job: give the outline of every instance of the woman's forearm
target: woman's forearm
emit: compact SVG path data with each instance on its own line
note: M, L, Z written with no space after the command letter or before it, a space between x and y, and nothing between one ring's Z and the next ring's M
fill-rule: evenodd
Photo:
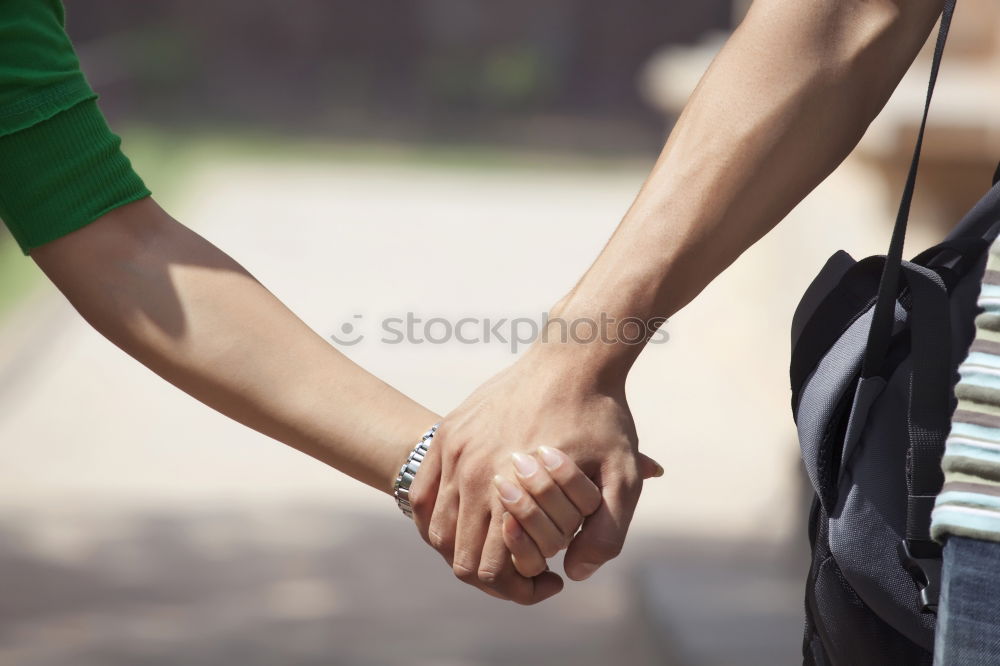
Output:
M356 365L317 335L235 261L207 241L171 218L149 198L114 210L89 226L32 251L33 258L88 322L120 348L187 393L231 418L304 452L384 492L390 492L392 481L412 445L438 417Z
M647 319L671 316L776 224L847 156L884 104L921 47L941 9L943 0L874 1L757 0L701 81L677 123L646 183L602 254L570 294L553 311L567 320L604 314L619 319L632 316ZM634 345L592 345L572 353L593 358L595 365L627 370L642 347Z

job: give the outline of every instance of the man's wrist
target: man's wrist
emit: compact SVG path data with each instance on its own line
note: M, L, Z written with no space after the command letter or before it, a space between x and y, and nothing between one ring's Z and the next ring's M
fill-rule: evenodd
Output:
M618 317L599 308L579 307L567 297L554 306L544 322L540 337L528 354L535 362L551 368L565 380L577 380L610 388L622 388L632 365L650 338L664 321L660 318L645 320L635 317Z

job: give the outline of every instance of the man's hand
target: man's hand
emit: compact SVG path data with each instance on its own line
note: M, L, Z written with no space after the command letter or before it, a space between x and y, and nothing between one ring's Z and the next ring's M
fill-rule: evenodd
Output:
M515 570L503 538L503 503L494 488L495 475L517 479L512 453L531 452L544 445L561 451L601 488L601 503L577 535L563 533L567 542L572 538L565 561L567 574L574 580L585 580L601 565L619 554L642 487L641 462L633 420L625 400L624 381L604 381L571 355L572 350L538 345L510 368L491 379L444 419L411 490L415 521L424 539L451 564L457 577L497 597L525 604L537 603L559 592L564 584L558 575L549 571L528 579ZM563 544L537 543L544 557L553 556Z

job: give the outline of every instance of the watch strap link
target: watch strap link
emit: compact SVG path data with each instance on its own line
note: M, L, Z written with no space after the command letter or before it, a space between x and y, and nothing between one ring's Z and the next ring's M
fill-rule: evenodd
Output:
M410 489L415 476L427 453L433 438L440 424L436 424L421 437L419 442L411 452L401 468L394 484L393 494L400 509L404 515L411 519L413 518L412 506L410 502Z

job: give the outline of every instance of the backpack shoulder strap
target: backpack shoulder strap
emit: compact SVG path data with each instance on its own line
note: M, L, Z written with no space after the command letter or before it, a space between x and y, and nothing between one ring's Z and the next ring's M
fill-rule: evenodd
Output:
M862 368L862 377L878 375L888 349L892 331L895 302L898 292L902 255L909 213L914 192L920 157L929 111L952 18L957 0L945 0L933 58L924 109L915 147L880 281L879 288Z

